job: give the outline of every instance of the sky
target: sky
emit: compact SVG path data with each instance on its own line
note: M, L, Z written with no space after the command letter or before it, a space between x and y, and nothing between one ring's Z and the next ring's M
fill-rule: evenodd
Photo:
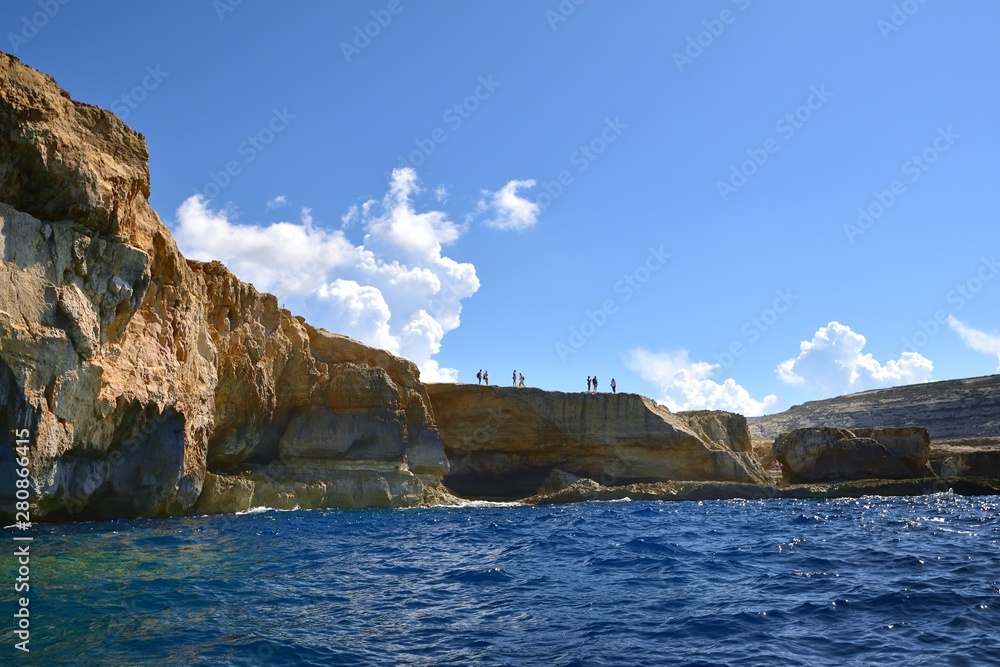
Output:
M779 411L804 401L885 386L994 374L1000 363L1000 239L996 196L1000 171L1000 4L984 0L660 1L545 0L537 2L394 0L363 2L188 0L156 4L107 0L6 0L0 7L1 48L51 76L76 99L108 108L146 137L151 154L152 204L189 258L216 259L314 324L406 356L419 364L423 380L474 382L481 368L494 384L508 384L515 368L531 387L584 392L587 377L655 398L672 409L716 408L752 415Z

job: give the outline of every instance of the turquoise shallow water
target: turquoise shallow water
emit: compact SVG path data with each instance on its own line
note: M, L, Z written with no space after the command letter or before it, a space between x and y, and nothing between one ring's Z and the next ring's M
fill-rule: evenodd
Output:
M554 507L477 507L404 510L263 512L245 515L37 527L32 550L32 653L16 656L8 622L3 629L2 664L75 665L806 665L1000 665L1000 497L939 496L850 500L589 503ZM2 572L13 573L12 548L3 548ZM11 591L5 598L8 611L14 610Z

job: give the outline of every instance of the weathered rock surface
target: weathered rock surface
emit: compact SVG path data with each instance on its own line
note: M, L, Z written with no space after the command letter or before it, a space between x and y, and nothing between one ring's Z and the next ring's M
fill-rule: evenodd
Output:
M591 394L542 391L538 389L454 384L428 384L428 391L452 470L445 483L460 496L510 498L532 495L554 469L609 485L646 481L679 480L766 481L766 476L751 455L744 417L726 412L672 413L649 399L635 394Z
M924 428L907 427L903 428L873 429L803 428L779 436L773 446L774 455L781 465L785 480L791 483L841 482L868 479L903 479L924 477L931 472L927 466L930 449L929 435Z
M925 427L933 440L963 438L1000 437L1000 375L935 382L867 391L824 400L808 402L778 414L748 418L751 436L773 440L781 434L800 428L825 426L852 429L856 427L878 428L885 425Z
M326 507L339 508L412 507L416 506L457 504L460 500L452 496L438 483L439 478L428 479L414 474L403 465L386 463L311 460L289 465L274 462L266 466L248 465L239 472L227 475L207 474L204 488L194 512L198 514L209 514L243 512L256 508L293 509Z
M58 519L172 515L193 512L210 470L209 497L225 497L214 509L268 501L302 490L298 504L409 504L432 493L449 468L416 367L411 362L313 327L278 307L277 300L236 279L222 264L187 262L149 204L148 154L145 140L108 111L73 101L51 78L0 52L0 514L12 515L14 459L10 438L15 428L30 430L34 519ZM245 478L246 465L280 463Z

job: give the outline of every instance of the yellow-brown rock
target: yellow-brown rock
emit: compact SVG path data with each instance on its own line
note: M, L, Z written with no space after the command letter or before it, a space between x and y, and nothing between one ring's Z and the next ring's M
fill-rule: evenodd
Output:
M311 326L278 307L276 299L235 278L222 264L187 262L148 202L150 188L146 140L107 111L74 101L47 76L0 52L0 438L0 514L12 515L15 464L10 439L16 428L30 431L33 517L39 519L174 515L193 511L211 470L210 493L230 499L214 508L221 512L255 500L266 485L306 483L356 491L352 505L375 504L413 503L415 498L433 492L448 467L416 367L411 362ZM332 419L338 424L336 444L305 450L280 444L296 440L285 431L315 432ZM251 489L246 466L280 460L296 465L265 467ZM343 493L305 495L299 505L342 502ZM323 466L328 457L342 465Z
M451 469L446 485L460 495L486 497L515 497L532 495L554 469L610 485L669 480L763 482L767 478L752 456L745 418L737 414L710 411L674 414L649 399L635 394L545 392L538 389L454 384L428 384L428 390Z

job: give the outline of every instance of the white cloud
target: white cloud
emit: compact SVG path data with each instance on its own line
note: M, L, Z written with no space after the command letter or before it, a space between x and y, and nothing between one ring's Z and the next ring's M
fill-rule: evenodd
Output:
M287 296L306 294L317 288L322 281L319 277L331 271L348 267L357 263L361 249L357 248L340 233L316 229L306 223L278 222L265 226L236 224L231 211L213 211L199 194L186 200L177 211L178 223L174 229L175 239L187 258L203 261L220 260L241 279L251 282L260 290Z
M362 285L352 280L337 279L328 284L321 285L317 291L317 297L330 304L329 315L352 333L354 337L391 352L398 353L399 341L391 335L389 325L391 314L389 307L380 291L376 287Z
M341 220L344 227L359 224L365 232L363 245L353 245L342 228L331 230L315 225L310 208L301 209L299 222L279 222L266 225L237 225L233 210L213 211L200 195L187 199L178 210L174 234L182 251L191 259L223 261L238 277L253 283L260 290L276 293L281 299L296 299L308 313L311 323L407 357L417 363L425 380L456 380L458 371L441 367L432 357L439 352L443 335L459 326L462 300L477 292L480 284L473 265L442 256L442 247L457 240L463 230L440 211L416 212L412 199L420 190L413 169L396 169L389 191L381 201L372 200L350 208Z
M691 362L687 351L653 353L643 348L635 348L626 355L626 364L645 379L658 385L663 393L659 401L673 411L701 409L711 409L733 411L749 416L762 415L777 403L776 395L769 395L760 401L753 399L747 390L729 378L720 384L709 378L720 366L704 362Z
M950 315L948 320L949 326L959 334L966 346L976 351L986 354L996 354L1000 363L1000 334L988 333L968 326L959 321L955 317ZM1000 371L1000 365L998 365L998 371Z
M285 205L287 202L285 195L279 195L266 202L266 207L272 209L277 208Z
M535 187L536 182L533 178L528 180L511 180L499 190L495 192L484 191L484 198L479 201L479 208L480 212L487 211L490 218L485 222L488 226L502 230L512 230L519 231L529 229L536 224L540 208L537 204L517 195L518 189Z
M930 379L934 364L917 352L903 352L899 359L891 359L882 364L869 353L863 353L867 338L845 325L833 321L817 330L811 341L801 341L799 356L781 362L776 369L777 376L784 382L794 385L807 386L830 395L860 391L868 389L926 382Z

